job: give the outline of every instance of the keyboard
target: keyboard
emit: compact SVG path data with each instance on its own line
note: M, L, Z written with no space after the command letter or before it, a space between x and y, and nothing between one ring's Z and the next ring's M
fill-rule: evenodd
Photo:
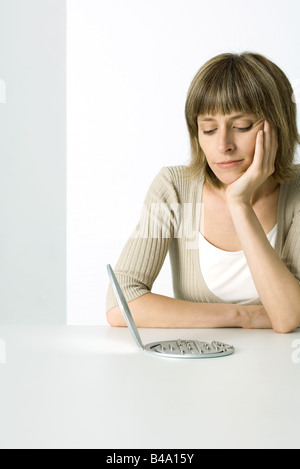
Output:
M160 355L187 358L210 358L228 355L234 352L234 348L233 346L216 341L211 341L185 340L178 339L169 341L157 342L145 345L145 349L152 352L155 352Z

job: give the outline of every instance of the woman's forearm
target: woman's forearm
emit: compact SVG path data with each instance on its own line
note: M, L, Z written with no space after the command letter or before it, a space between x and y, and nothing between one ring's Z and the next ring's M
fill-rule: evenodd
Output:
M215 328L234 327L257 328L271 328L272 326L268 317L262 305L245 306L233 304L219 303L199 303L175 299L152 293L148 293L130 302L129 306L137 327L146 328ZM110 325L118 327L127 326L119 307L116 307L107 312L107 318Z
M254 211L250 204L233 204L229 207L235 227L244 252L256 287L261 300L271 321L273 329L279 332L289 332L300 325L300 287L298 282L275 251L270 244Z

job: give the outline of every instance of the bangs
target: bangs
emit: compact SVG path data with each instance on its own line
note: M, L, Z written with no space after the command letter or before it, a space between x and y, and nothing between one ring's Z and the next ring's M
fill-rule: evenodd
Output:
M203 70L201 85L198 89L197 96L194 102L194 118L199 115L209 114L213 115L219 113L223 115L229 114L236 111L244 113L254 113L263 117L262 105L266 100L262 92L258 82L254 81L252 73L252 81L249 80L249 75L246 70L236 66L235 62L231 60L231 64L225 59L223 66L210 67Z

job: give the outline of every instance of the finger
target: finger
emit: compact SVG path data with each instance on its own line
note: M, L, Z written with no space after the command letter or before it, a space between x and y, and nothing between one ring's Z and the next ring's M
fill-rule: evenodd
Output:
M264 167L267 167L270 161L271 147L271 141L270 134L271 128L269 123L265 119L263 132L264 136L264 156L265 154L264 163Z
M269 146L269 148L272 152L275 150L277 150L278 143L277 132L275 128L276 127L271 126L269 122L265 120L264 125L264 133L266 138L265 140L265 144Z
M264 134L263 130L261 130L257 133L256 140L255 151L253 161L253 165L258 169L260 169L263 163L264 155Z
M275 128L267 121L265 121L264 126L264 152L265 156L264 161L264 167L274 171L274 166L278 145L277 132Z

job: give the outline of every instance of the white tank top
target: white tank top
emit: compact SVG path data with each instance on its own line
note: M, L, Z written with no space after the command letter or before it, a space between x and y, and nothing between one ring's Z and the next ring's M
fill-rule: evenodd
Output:
M243 251L230 252L219 249L211 244L199 232L199 245L200 265L204 281L211 292L219 298L228 303L236 303L243 304L248 302L257 298L258 294L255 286ZM269 241L274 249L277 233L277 223L267 236Z

